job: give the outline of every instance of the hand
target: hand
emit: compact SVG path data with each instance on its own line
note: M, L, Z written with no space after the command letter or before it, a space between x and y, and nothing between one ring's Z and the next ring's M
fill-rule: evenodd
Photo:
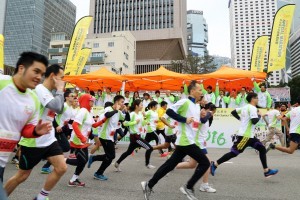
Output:
M169 128L173 129L177 127L173 125L171 125L170 124Z
M52 126L51 122L47 122L43 123L42 122L41 118L38 122L38 123L35 128L35 130L36 134L40 136L50 133L51 129L52 131Z
M254 82L255 80L254 76L252 79L251 77L251 81Z
M59 127L56 127L56 131L59 133L63 132L62 131L62 127L61 126L57 126Z
M55 84L55 88L56 86L57 91L63 92L64 91L65 83L62 79L57 77L58 76L54 76L53 79Z
M219 84L218 81L217 79L216 86L220 85Z
M190 117L186 119L186 123L188 124L192 124L190 123L194 122L194 118L192 117Z

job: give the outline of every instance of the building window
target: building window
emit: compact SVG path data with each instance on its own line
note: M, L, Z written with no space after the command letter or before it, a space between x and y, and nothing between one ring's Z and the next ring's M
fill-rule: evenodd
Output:
M124 53L125 59L128 60L129 55L125 52Z
M93 48L99 48L99 43L93 43Z
M108 42L108 47L114 47L114 42Z
M92 57L104 57L105 53L106 52L93 52L92 55Z
M128 68L128 64L127 66L124 62L123 65L123 67L126 68Z

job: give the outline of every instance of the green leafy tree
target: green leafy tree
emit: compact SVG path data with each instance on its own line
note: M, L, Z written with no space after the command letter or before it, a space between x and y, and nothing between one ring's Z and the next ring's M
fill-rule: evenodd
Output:
M292 103L296 103L297 98L300 96L300 92L299 94L300 88L300 75L295 77L288 83L289 88L290 86L291 95L291 99Z

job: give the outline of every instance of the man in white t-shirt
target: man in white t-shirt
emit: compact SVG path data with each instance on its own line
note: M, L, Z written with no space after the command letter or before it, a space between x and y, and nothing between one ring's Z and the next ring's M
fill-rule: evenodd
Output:
M51 163L54 168L53 172L48 175L45 185L41 191L35 199L38 200L46 200L50 192L54 187L66 171L67 167L63 154L63 152L55 137L54 126L48 134L35 139L30 139L22 137L19 143L21 151L19 169L15 176L8 180L5 186L8 195L12 193L17 186L28 178L33 168L43 159L47 159ZM65 83L62 79L64 75L63 69L58 65L51 65L46 70L44 83L39 85L34 89L40 102L40 118L44 122L53 122L56 113L60 114L63 110L64 102L64 98L63 94ZM51 92L51 91L56 90L55 98Z
M216 161L211 162L211 173L214 177L216 170L218 166L227 161L237 156L245 150L249 146L259 151L260 157L264 172L264 176L267 178L277 174L279 170L275 169L269 169L267 165L266 150L263 144L254 136L254 132L255 126L260 120L261 116L256 107L258 102L258 95L255 93L249 93L246 99L249 104L241 108L238 108L231 112L232 115L242 123L238 131L238 133L233 142L234 142L230 152L224 155Z
M0 129L0 200L6 200L7 198L2 186L4 169L11 153L12 153L21 136L28 138L34 138L47 133L52 129L51 123L41 123L38 116L39 110L39 103L37 97L31 89L35 88L41 80L48 64L48 60L45 56L31 52L23 52L20 56L17 62L14 75L13 77L0 74Z
M274 144L270 144L270 148L272 149L276 149L283 152L290 154L292 154L297 150L300 143L300 106L299 108L300 102L300 97L298 97L297 102L298 107L293 108L291 111L286 114L285 115L286 118L290 119L290 127L288 131L289 131L290 135L290 145L289 147L275 146Z

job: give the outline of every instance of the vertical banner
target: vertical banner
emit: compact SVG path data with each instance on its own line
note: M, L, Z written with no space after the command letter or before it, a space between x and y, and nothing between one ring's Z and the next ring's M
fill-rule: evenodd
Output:
M271 37L269 54L268 65L268 72L280 70L284 68L285 68L286 62L286 52L290 34L293 17L294 16L295 4L290 4L285 6L284 6L280 9L277 12L274 19L272 33Z
M262 36L258 38L257 39L254 44L253 47L251 61L251 71L259 72L263 72L264 68L264 60L266 53L269 37L270 36Z
M80 52L84 43L84 41L86 37L88 29L92 20L92 16L88 16L81 18L77 23L74 29L67 57L65 69L65 75L76 75L74 74L78 71L77 68L77 64L80 54Z
M77 68L75 74L75 75L79 75L81 74L83 69L84 69L86 63L90 55L92 50L89 48L85 48L81 49L81 50L79 54L79 57L77 63Z
M0 36L0 74L4 74L4 37L1 33Z

